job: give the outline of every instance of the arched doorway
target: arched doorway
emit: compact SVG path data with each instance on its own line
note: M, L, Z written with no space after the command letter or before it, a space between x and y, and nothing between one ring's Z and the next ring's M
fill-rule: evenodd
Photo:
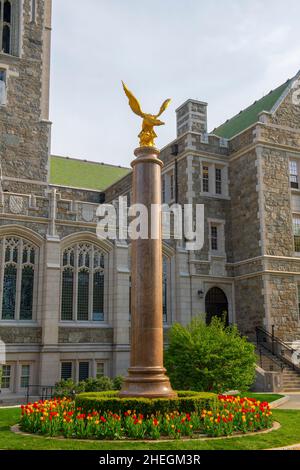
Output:
M212 287L207 293L205 298L205 302L206 322L208 326L210 324L213 317L216 316L220 318L223 318L225 312L226 318L226 325L229 325L228 314L228 301L226 296L222 289L216 287Z

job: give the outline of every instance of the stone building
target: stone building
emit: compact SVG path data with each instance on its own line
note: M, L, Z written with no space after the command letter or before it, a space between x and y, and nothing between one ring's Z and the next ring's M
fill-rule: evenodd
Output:
M130 302L130 242L99 240L96 235L96 211L100 203L116 201L119 196L131 197L131 171L127 168L51 155L49 111L49 76L51 25L51 0L0 0L0 154L1 162L0 185L0 338L6 347L6 359L2 375L2 398L24 394L28 385L52 385L61 378L83 379L92 376L124 374L129 362ZM205 204L205 242L202 251L187 251L184 241L163 243L164 269L163 281L165 330L174 322L186 323L201 313L209 323L211 317L226 312L228 322L237 324L241 332L254 341L256 326L272 331L287 345L300 340L299 294L300 290L300 109L299 74L208 134L207 126L207 103L189 99L177 111L177 137L160 152L164 165L162 180L162 195L164 203Z

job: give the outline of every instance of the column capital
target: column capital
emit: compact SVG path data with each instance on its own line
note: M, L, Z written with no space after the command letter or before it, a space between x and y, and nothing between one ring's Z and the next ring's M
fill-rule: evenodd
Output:
M154 147L147 147L143 146L145 147L140 147L136 149L135 148L134 154L137 158L130 163L133 168L136 164L141 163L155 163L161 166L162 167L164 166L163 162L158 158L160 154L160 150Z

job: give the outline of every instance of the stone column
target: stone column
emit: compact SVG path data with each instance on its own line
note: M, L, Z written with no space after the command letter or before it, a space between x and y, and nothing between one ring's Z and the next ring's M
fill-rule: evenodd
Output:
M142 204L148 208L149 235L148 239L132 240L132 296L131 319L131 354L130 367L119 397L172 397L176 395L172 390L169 380L165 373L166 371L163 366L163 330L162 307L162 236L160 211L151 219L151 206L154 204L161 205L161 170L163 163L158 159L159 151L152 147L142 147L135 150L136 159L132 162L133 172L133 203ZM157 227L156 239L150 238L151 227L155 223Z
M60 380L59 374L60 372L60 355L58 349L58 341L60 301L60 247L59 238L47 236L45 259L43 304L42 309L42 344L40 366L40 385L53 385Z

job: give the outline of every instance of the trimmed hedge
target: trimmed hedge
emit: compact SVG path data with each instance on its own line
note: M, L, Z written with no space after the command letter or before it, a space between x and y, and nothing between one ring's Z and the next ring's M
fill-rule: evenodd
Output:
M162 398L149 399L145 398L118 398L118 391L104 391L106 392L83 393L78 395L75 400L76 407L81 409L85 414L94 411L101 413L109 411L118 414L122 414L129 410L133 410L138 414L142 414L146 416L154 415L158 413L167 413L177 411L181 413L186 413L199 412L205 409L210 409L214 403L217 396L211 393L188 391L179 391L177 398L168 399Z

